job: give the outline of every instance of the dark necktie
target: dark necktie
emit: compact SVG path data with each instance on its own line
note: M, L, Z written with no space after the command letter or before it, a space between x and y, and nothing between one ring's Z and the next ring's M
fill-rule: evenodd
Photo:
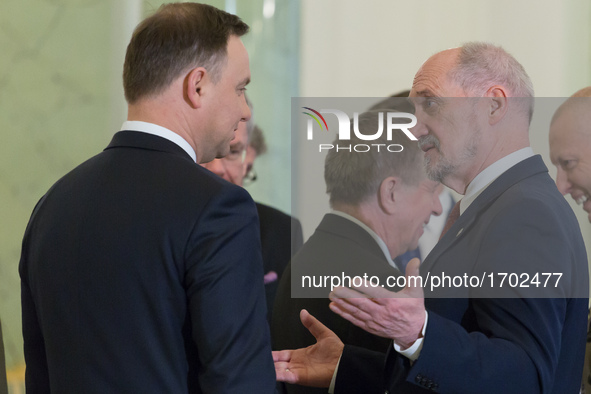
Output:
M439 239L441 239L444 235L452 226L459 217L460 215L460 204L461 200L459 200L454 206L449 215L442 231Z

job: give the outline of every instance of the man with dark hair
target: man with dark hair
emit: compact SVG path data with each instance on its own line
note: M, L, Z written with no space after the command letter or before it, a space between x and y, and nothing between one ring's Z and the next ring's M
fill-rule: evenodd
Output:
M129 44L124 67L124 84L128 107L128 119L106 149L61 178L36 205L24 237L20 266L27 393L273 393L275 386L265 305L258 222L255 207L248 193L195 164L226 156L237 128L251 117L243 92L250 79L248 55L239 37L249 29L239 18L207 5L192 3L166 4L137 27Z
M257 177L256 173L254 170L254 162L256 158L266 153L268 149L266 143L262 130L258 125L255 125L252 134L249 139L249 143L246 150L245 161L246 166L245 171L245 175L244 182L252 182L256 181Z
M550 177L541 157L535 156L529 145L529 125L533 109L533 87L522 66L502 48L487 43L470 43L438 53L427 60L416 74L410 95L417 119L413 132L425 154L425 165L430 178L440 181L464 196L450 216L454 221L419 269L423 278L489 275L481 288L472 281L430 288L411 281L397 294L382 288L337 288L331 295L331 310L371 333L393 339L386 359L368 350L341 344L337 337L308 314L302 312L302 321L319 341L307 349L274 353L278 380L333 388L335 393L428 393L577 393L580 387L585 345L588 299L588 272L586 252L576 218ZM524 273L532 280L512 285L501 281L503 272L515 278ZM407 278L419 274L418 260L412 260L407 267ZM539 278L554 272L554 284L536 283L535 272Z
M330 311L329 302L330 283L321 287L311 288L302 283L306 277L344 276L351 277L375 277L384 285L402 274L393 259L405 252L415 248L431 215L441 215L441 205L437 194L439 183L428 179L422 165L422 153L417 144L401 133L393 133L390 141L385 135L376 140L376 144L397 144L403 146L402 152L391 152L384 149L361 153L345 150L330 150L325 160L324 175L332 212L325 215L314 233L288 265L279 286L272 325L273 347L277 349L292 349L314 345L314 338L299 322L300 310L305 309L337 334L346 343L385 353L391 340L373 335L353 325ZM359 129L363 131L375 130L378 126L378 111L362 113L359 117ZM327 390L286 384L287 393L321 393ZM358 136L352 134L350 144L364 143Z

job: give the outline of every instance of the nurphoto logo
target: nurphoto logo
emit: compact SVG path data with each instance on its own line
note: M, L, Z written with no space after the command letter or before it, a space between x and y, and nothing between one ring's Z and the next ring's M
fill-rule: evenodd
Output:
M364 134L359 129L359 112L353 112L353 132L358 139L365 141L373 141L379 139L383 134L385 129L387 141L391 141L393 133L401 131L412 141L417 141L417 138L408 130L416 125L417 121L416 117L412 114L404 112L378 112L378 129L372 134ZM305 111L302 113L308 116L306 129L307 135L307 140L313 140L315 124L322 131L329 132L328 123L323 115L330 114L335 115L338 123L338 141L347 141L351 139L351 118L343 111L335 109L326 109L316 110L310 107L302 107ZM403 146L399 144L392 144L374 143L372 144L338 145L328 144L319 144L319 152L332 149L353 151L358 152L367 152L373 149L391 152L402 152ZM410 120L410 122L402 123L397 123L401 119Z

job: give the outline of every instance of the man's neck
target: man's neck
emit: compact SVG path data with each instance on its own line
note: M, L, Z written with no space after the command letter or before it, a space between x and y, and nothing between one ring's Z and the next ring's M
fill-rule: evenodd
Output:
M530 146L529 141L515 141L509 145L505 144L502 142L486 153L486 156L482 156L481 152L476 153L475 158L481 158L478 161L474 160L464 165L465 170L456 176L451 175L445 178L442 183L458 193L464 196L471 182L483 171L500 160L520 150Z
M199 164L203 155L199 150L199 147L189 131L190 128L185 116L180 113L169 113L166 108L172 108L161 103L161 99L147 99L138 104L128 105L128 121L139 121L156 124L165 128L175 133L185 140L192 148L195 151L197 162Z

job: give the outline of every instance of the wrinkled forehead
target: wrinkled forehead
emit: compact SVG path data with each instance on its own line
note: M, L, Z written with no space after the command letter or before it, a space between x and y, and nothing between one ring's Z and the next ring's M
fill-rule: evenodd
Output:
M458 54L455 48L438 53L427 60L421 67L416 74L413 81L410 97L429 97L433 96L440 97L458 97L458 91L462 90L450 77L450 72L457 64Z

